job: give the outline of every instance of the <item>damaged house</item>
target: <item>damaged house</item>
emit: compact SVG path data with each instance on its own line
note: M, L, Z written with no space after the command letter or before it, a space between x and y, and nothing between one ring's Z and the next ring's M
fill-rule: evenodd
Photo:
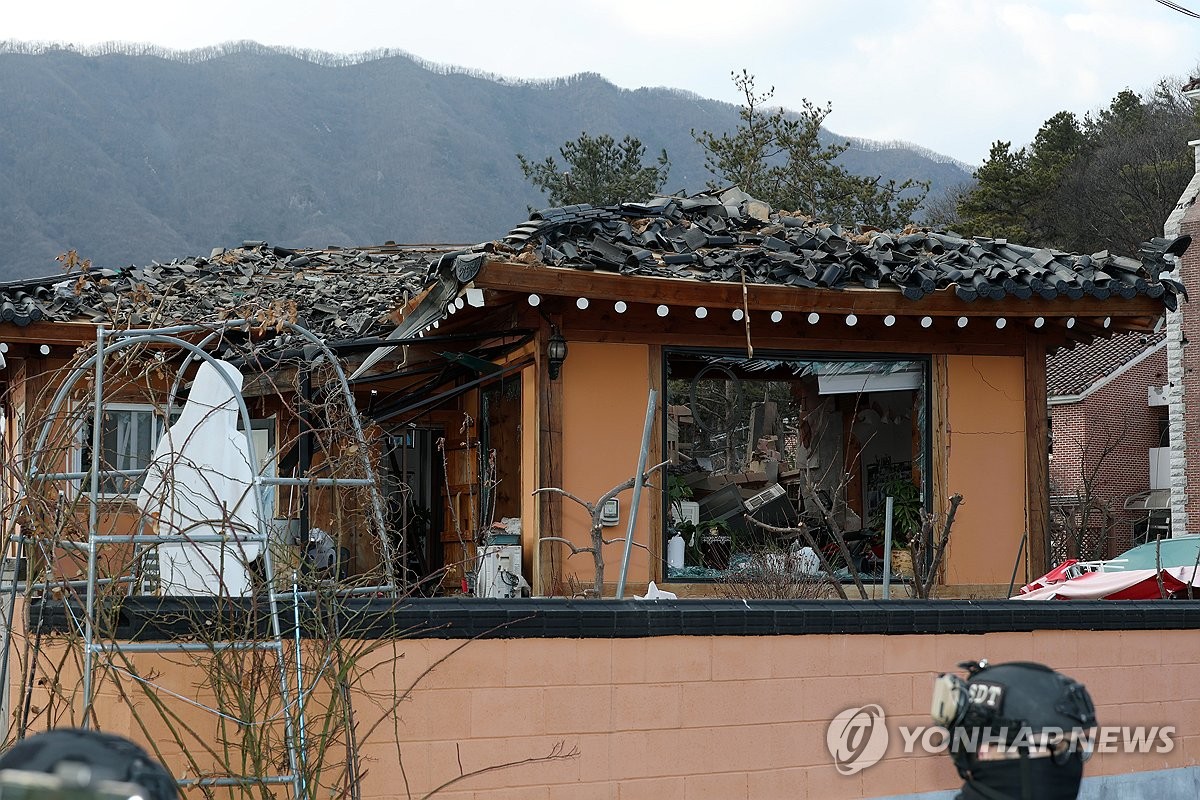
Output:
M884 497L944 516L951 493L964 496L940 578L942 595L997 596L1016 577L1039 576L1050 561L1046 353L1067 343L1125 332L1148 332L1183 292L1167 275L1188 239L1149 241L1135 259L1112 254L1076 255L916 228L895 232L841 228L790 216L732 190L603 208L579 206L543 210L498 241L452 251L385 246L350 250L287 250L258 242L168 264L87 271L0 286L7 448L18 457L30 448L28 424L80 349L95 345L97 325L119 330L249 319L208 339L203 346L241 369L262 473L296 481L267 489L274 525L300 543L315 526L335 540L337 568L345 577L379 575L384 556L393 574L429 593L516 594L524 581L534 595L584 594L594 581L590 545L592 517L553 487L592 503L636 473L649 393L655 391L647 465L669 464L651 473L640 500L627 491L596 511L604 544L604 594L614 591L631 509L637 504L628 586L639 593L652 580L682 595L706 595L751 547L789 544L744 521L747 513L784 530L804 522L819 535L831 516L865 560L881 529ZM117 367L101 431L102 461L116 471L144 468L174 412L166 401L177 354L148 346ZM344 412L327 360L288 324L310 331L334 353L350 386L384 495L383 524L344 489L300 485L305 474L356 475L354 442L313 433ZM136 525L136 479L104 486L102 515L113 529ZM66 431L58 461L68 473L90 454L82 433Z

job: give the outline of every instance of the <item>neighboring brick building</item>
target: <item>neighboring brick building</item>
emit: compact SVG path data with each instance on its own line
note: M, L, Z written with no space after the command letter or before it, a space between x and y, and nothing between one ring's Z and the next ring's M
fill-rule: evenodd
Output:
M1113 556L1131 546L1136 532L1144 535L1144 529L1165 527L1169 511L1169 480L1166 455L1167 407L1161 393L1166 384L1167 361L1165 335L1132 333L1057 350L1047 358L1048 390L1053 445L1050 470L1052 504L1058 513L1081 519L1080 502L1090 496L1101 509L1090 513L1084 558ZM1054 560L1078 555L1071 543L1058 536L1052 545ZM1162 470L1151 468L1157 457Z

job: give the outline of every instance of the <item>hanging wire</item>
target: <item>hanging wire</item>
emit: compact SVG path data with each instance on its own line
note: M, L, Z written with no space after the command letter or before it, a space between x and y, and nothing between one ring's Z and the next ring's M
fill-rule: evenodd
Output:
M1200 19L1200 13L1198 13L1168 0L1155 0L1161 5L1195 19Z

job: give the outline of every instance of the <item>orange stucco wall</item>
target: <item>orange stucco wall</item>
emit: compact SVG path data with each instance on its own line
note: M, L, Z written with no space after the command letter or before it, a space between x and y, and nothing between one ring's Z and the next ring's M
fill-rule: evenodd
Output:
M563 395L563 489L591 503L615 485L635 475L649 388L647 346L573 342L561 375ZM582 545L588 540L590 521L584 509L573 501L563 499L564 536ZM636 546L632 552L628 579L630 584L645 584L649 579L649 562L646 551ZM573 572L584 585L592 585L593 566L588 554L579 554L565 561L564 578ZM624 546L619 543L605 547L606 584L616 584ZM625 537L632 491L621 494L621 520L617 526L606 529L605 539ZM635 542L648 545L648 494L643 496L635 533Z
M1140 755L1098 754L1085 767L1088 776L1194 766L1200 755L1200 686L1192 679L1200 654L1200 638L1192 631L1042 631L977 635L901 635L482 640L471 642L435 668L400 706L399 723L372 724L391 695L463 643L443 640L400 641L398 658L388 643L358 665L366 675L360 689L371 702L356 702L365 770L363 798L419 797L463 771L545 755L559 742L578 757L494 771L456 784L439 797L585 800L589 798L843 800L955 788L960 782L946 755L905 754L896 726L926 724L934 675L968 659L1043 661L1085 683L1096 701L1101 725L1175 725L1174 750ZM837 774L825 744L828 723L839 711L866 703L879 703L889 717L890 743L885 760L850 778ZM106 685L98 709L102 727L143 740L128 709ZM157 681L203 701L203 690L159 659ZM163 739L159 744L175 770L183 763L180 746ZM202 736L206 712L185 706L181 712ZM141 699L136 712L150 714L149 703ZM45 689L38 687L33 703L44 702Z
M1024 393L1024 363L1021 357L987 356L952 356L947 359L948 465L947 486L934 488L947 496L957 492L965 498L957 513L946 561L945 582L949 584L1009 584L1025 526L1026 500L1026 447ZM1023 562L1018 572L1018 583L1025 574Z

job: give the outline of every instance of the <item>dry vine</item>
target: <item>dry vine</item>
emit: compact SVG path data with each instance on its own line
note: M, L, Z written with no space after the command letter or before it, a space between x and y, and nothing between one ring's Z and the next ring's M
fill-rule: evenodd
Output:
M315 568L284 535L270 543L283 637L272 635L265 585L259 575L247 596L232 596L224 586L208 597L157 597L151 546L102 544L94 615L86 620L86 557L72 543L89 540L89 480L49 480L38 473L86 469L93 386L81 381L58 413L48 413L50 396L96 349L84 346L59 368L25 376L21 397L10 398L20 439L6 454L3 546L26 555L26 579L0 587L29 613L9 626L11 663L4 665L20 691L4 738L9 742L47 728L88 723L137 737L179 778L202 781L191 791L208 798L275 798L279 789L256 778L289 773L289 750L294 750L305 796L361 798L366 747L392 726L398 762L403 765L399 728L403 704L439 662L429 666L405 690L378 691L378 671L395 671L401 640L414 631L395 630L391 615L409 599L407 589L381 596L370 588L383 584L381 537L393 534L376 528L367 487L301 485L271 490L278 518L307 517L329 532L339 553L331 569ZM247 374L246 397L252 416L276 416L276 463L282 467L304 445L312 455L310 468L282 468L283 477L362 478L364 449L378 468L379 454L353 430L354 408L338 392L331 367L307 352L264 353L244 331L225 331L208 346ZM115 400L150 405L156 417L127 424L165 426L171 415L166 397L177 380L185 390L193 372L158 344L137 344L113 354L105 363L105 410ZM128 500L136 485L105 477L96 516L97 535L121 535L154 529ZM559 742L548 754L457 772L430 786L404 788L406 797L428 797L472 775L524 764L574 757L578 751ZM96 642L112 644L95 653L93 707L83 708L84 623L91 622ZM184 643L194 650L147 653L124 646L128 641ZM232 532L237 523L228 515L205 523ZM230 787L211 783L228 775L249 777ZM220 558L249 555L230 544ZM130 468L101 458L100 470ZM42 430L48 433L40 448L34 447Z

